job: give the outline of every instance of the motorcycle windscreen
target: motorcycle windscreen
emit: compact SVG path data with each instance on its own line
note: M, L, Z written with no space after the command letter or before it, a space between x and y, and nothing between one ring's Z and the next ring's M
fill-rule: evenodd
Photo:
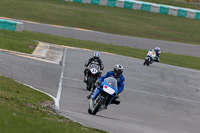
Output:
M109 94L112 95L116 92L115 91L119 90L117 88L117 80L116 79L112 77L109 77L104 80L105 82L106 80L106 85L103 86L103 90Z
M96 64L92 64L88 67L90 68L94 68L98 70L99 70L99 66Z

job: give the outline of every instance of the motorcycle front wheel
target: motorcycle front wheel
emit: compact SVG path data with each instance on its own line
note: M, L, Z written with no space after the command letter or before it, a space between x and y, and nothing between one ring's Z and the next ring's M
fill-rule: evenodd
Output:
M92 115L96 115L96 114L99 110L105 99L104 99L101 97L100 97L97 102L95 106L94 104L94 108L91 112ZM88 109L88 111L89 111L89 110Z
M146 59L143 64L144 65L150 66L149 65L149 61L150 60Z
M91 77L88 79L87 90L91 91L91 89L92 87L95 82L95 78L93 77Z

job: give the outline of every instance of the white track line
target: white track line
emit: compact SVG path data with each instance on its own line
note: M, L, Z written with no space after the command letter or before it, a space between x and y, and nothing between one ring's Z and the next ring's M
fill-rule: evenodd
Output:
M62 78L75 81L82 82L83 82L83 80L75 79L64 77Z
M64 70L66 59L66 54L67 48L64 48L64 52L62 66L61 74L58 88L57 96L55 100L55 107L56 109L60 109L59 104L60 99L61 95L63 80Z
M185 101L190 102L196 103L200 104L200 101L196 101L188 99L181 98L169 96L159 94L147 92L146 91L134 90L129 89L125 88L127 90L136 92L150 95L158 96L172 99Z
M12 79L15 81L26 86L38 91L45 94L49 96L55 101L57 99L55 97L43 91L33 87L29 85L23 83L19 81ZM0 74L0 76L4 76L2 75Z
M33 89L45 94L51 97L54 101L55 103L56 98L49 94L43 91L33 87L29 85L25 84L21 82L18 82ZM17 82L19 81L14 80Z

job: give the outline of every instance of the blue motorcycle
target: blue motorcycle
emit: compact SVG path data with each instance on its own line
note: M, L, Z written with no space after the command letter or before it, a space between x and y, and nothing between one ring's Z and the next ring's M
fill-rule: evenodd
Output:
M109 77L105 79L104 80L94 91L90 99L89 100L89 106L88 113L94 115L98 112L106 108L103 107L108 107L105 105L109 105L112 101L115 96L117 96L118 92L117 84L117 80L116 79L112 77Z

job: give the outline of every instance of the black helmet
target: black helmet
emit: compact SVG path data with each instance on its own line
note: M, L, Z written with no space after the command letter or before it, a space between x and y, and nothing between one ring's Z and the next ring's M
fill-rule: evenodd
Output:
M123 66L119 64L116 64L114 67L114 72L115 76L120 77L123 72Z
M95 52L93 56L94 59L99 59L100 58L100 54L97 52Z

